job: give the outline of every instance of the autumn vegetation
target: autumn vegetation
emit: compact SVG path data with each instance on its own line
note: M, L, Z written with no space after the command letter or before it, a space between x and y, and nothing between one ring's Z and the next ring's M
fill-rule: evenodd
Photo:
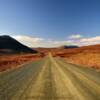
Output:
M93 68L100 69L100 45L94 45L90 46L85 46L78 48L71 49L67 49L61 50L64 52L59 52L55 54L55 56L59 56L64 58L67 62L75 64L82 65L85 67L89 67Z
M0 58L0 71L3 71L13 69L21 66L18 66L24 63L27 63L28 61L32 61L36 60L40 58L40 55L28 54L15 54L11 55L1 55Z
M79 53L79 54L71 56L72 57L65 58L67 62L74 63L72 64L84 65L84 67L89 67L97 69L100 69L100 54L98 53Z

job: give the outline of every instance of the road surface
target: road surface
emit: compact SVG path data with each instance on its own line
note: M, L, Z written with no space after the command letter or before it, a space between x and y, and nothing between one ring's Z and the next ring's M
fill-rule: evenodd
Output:
M63 59L59 58L53 58L51 54L48 55L48 56L40 60L28 63L17 69L6 72L0 74L0 100L100 100L100 73L92 69L70 64L65 62Z

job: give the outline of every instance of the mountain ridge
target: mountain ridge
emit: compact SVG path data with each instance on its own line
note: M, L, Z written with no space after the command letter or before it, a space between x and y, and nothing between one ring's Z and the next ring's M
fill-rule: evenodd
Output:
M15 39L10 36L6 35L1 35L0 38L0 52L3 53L37 53L37 51L30 48L24 45Z

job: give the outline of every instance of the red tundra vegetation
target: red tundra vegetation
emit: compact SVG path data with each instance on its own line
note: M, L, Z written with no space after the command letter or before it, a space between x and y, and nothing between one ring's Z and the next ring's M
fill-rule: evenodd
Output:
M97 69L100 69L100 44L97 45L85 46L77 48L70 49L66 49L62 50L64 52L59 52L54 55L58 56L63 57L66 61L71 63L80 65L84 65L84 67L89 67Z
M28 54L15 54L17 55L14 54L12 55L1 55L0 58L0 71L3 71L16 68L17 66L18 68L18 65L25 63L29 61L33 61L36 60L40 58L40 55Z

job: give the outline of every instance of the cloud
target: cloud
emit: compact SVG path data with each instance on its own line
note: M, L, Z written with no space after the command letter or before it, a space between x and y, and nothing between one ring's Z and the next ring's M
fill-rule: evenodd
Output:
M12 36L15 38L21 41L26 41L35 42L39 42L43 40L42 38L33 37L25 36L21 35L23 36L20 35L16 35L18 36Z
M95 36L97 37L84 38L80 39L80 44L82 45L86 45L99 44L100 42L100 36Z
M62 45L71 45L72 44L72 40L67 40L65 41L53 41L51 42L55 45L61 46Z
M39 37L33 37L22 35L16 35L12 37L14 38L23 44L28 46L31 47L58 47L64 45L75 45L82 46L86 45L99 44L100 42L100 36L92 37L88 38L84 38L81 36L77 36L79 35L75 36L78 38L76 40L74 35L72 36L73 38L74 39L70 38L66 40L58 40L46 39Z
M66 39L71 40L73 40L70 42L74 45L82 46L87 45L99 44L100 42L100 36L91 37L87 38L81 36L83 35L77 34L73 34L71 35Z
M6 35L12 35L12 33L0 33L1 36L4 35L8 34Z
M81 39L81 42L94 42L99 41L100 43L100 36L95 36L97 37L85 38Z
M56 47L64 45L68 45L72 44L72 40L59 41L59 40L46 39L38 37L32 37L24 35L13 35L15 36L11 36L23 44L28 46L31 47Z
M23 44L28 46L31 47L37 47L44 39L43 38L33 37L22 35L14 35L16 36L11 36Z
M68 37L70 39L78 39L83 37L79 34L73 34Z

